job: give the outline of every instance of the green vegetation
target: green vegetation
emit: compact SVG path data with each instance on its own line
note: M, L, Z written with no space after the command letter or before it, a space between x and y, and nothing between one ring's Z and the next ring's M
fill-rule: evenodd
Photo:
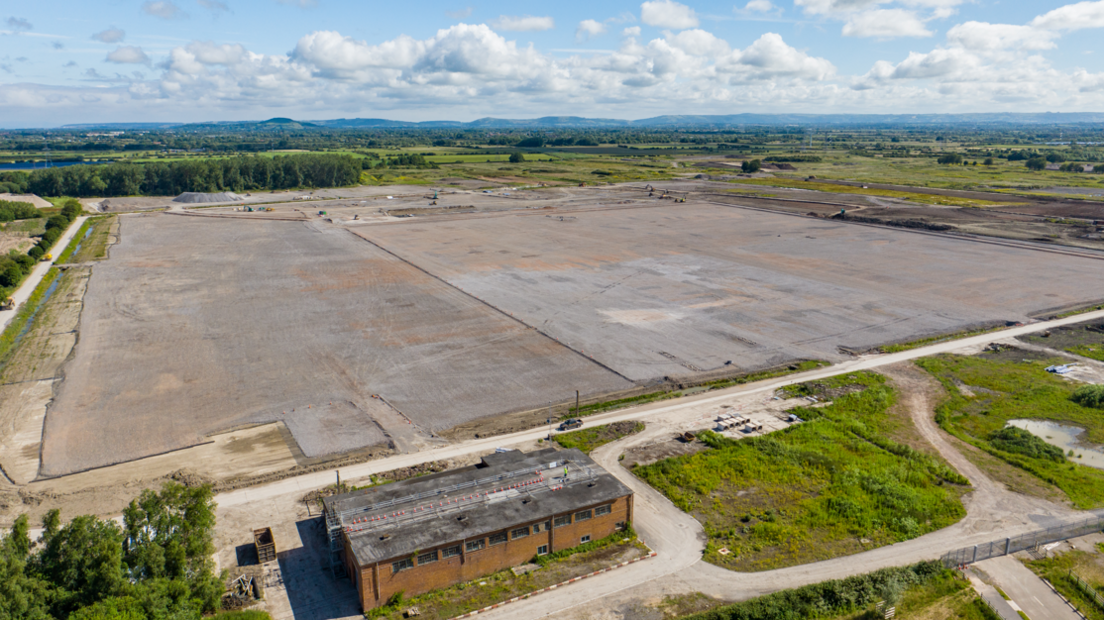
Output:
M622 438L643 431L646 426L640 422L626 421L555 435L554 440L564 448L569 449L576 448L586 454L590 454L594 449Z
M985 207L1001 205L1005 203L982 200L972 200L957 197L893 190L868 188L864 189L849 185L811 181L807 181L777 177L771 178L741 179L732 183L743 185L755 185L812 190L829 193L842 193L870 195L911 200L928 204L969 207Z
M7 362L19 335L27 325L28 321L32 320L36 313L39 305L45 296L46 292L60 273L57 268L51 268L47 273L28 299L20 308L16 315L0 335L0 370Z
M997 449L1012 454L1020 454L1030 458L1047 459L1058 462L1065 461L1065 456L1062 450L1045 442L1028 431L1016 427L1008 426L991 432L988 438L990 445Z
M44 215L33 205L29 203L19 202L13 202L0 200L0 222L9 222L17 220L40 218Z
M1061 459L1056 462L1049 451L1032 451L1018 442L1009 442L997 433L1012 419L1038 419L1076 425L1086 429L1085 440L1094 443L1104 443L1104 421L1100 410L1078 404L1072 397L1077 388L1072 384L1045 371L1045 366L1061 360L1019 361L1002 361L1000 357L942 355L918 360L918 364L937 378L945 387L948 397L936 410L936 420L946 430L960 439L1060 489L1077 508L1088 509L1104 506L1104 471ZM958 385L969 386L965 392Z
M647 548L639 543L631 531L621 531L603 539L558 553L553 561L545 561L530 571L516 576L512 570L505 570L474 580L409 598L394 595L385 606L366 611L365 616L369 619L400 620L408 608L417 607L423 620L447 620L466 613L566 581L647 553Z
M702 523L709 538L705 560L735 570L764 570L831 558L920 536L958 521L966 513L958 499L958 489L944 483L967 484L962 476L934 458L886 438L891 424L886 413L896 397L882 376L862 371L821 381L828 389L857 385L864 389L839 396L827 407L793 409L805 422L765 436L734 440L706 431L698 435L713 449L636 468L634 472Z
M169 482L160 493L147 490L124 511L124 527L92 516L80 516L62 526L58 510L49 511L43 520L42 543L32 546L26 515L19 517L0 548L0 617L41 620L75 618L82 620L143 620L147 619L198 620L202 614L217 611L223 589L220 578L214 574L210 556L213 552L214 505L210 486L189 488Z
M955 340L998 331L1005 328L1000 326L994 326L970 330L964 330L946 334L931 336L909 342L886 345L879 347L878 351L886 354L906 351L946 341Z
M244 610L242 611L226 611L218 613L211 617L210 620L271 620L271 616L266 612L255 610Z
M684 620L788 620L800 618L840 619L849 618L856 620L879 617L872 612L876 602L883 601L898 608L898 617L913 617L919 612L939 605L939 609L957 613L937 617L989 620L967 582L955 579L952 571L944 569L936 562L924 562L912 566L881 569L875 572L782 591L688 616Z
M1068 347L1066 350L1072 353L1100 361L1104 361L1104 346L1101 345L1085 344Z
M807 371L830 365L827 361L815 360L804 360L782 368L769 369L735 377L704 382L696 386L713 390L726 388ZM631 397L583 405L576 412L573 408L568 414L572 416L582 417L619 409L636 406L683 396L683 391L659 391Z
M1076 389L1070 397L1073 401L1085 407L1104 408L1104 385L1085 385Z
M1104 592L1104 566L1097 555L1078 550L1069 550L1056 555L1038 560L1026 561L1025 565L1039 576L1046 579L1064 596L1091 620L1104 620L1104 609L1097 604L1079 583L1075 575L1098 592Z
M615 545L635 541L637 536L631 525L626 525L625 529L613 533L601 539L592 541L570 548L548 554L535 556L531 561L545 568L555 562L561 561L578 554L594 552Z

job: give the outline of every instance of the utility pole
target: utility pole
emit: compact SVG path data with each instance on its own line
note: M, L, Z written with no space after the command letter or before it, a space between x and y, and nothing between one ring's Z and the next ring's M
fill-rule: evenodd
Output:
M577 418L579 414L579 392L580 391L576 390L576 400L575 417Z

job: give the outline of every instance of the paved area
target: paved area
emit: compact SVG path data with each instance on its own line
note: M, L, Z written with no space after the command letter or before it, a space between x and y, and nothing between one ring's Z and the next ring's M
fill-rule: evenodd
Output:
M976 563L977 568L987 574L995 586L999 587L1009 598L1014 609L1022 610L1031 620L1081 620L1080 616L1056 594L1036 575L1013 556L1002 556Z
M95 267L85 297L78 343L46 418L40 475L55 476L172 451L205 442L206 435L250 424L284 421L307 457L339 453L388 442L412 451L438 442L435 432L473 419L565 399L576 388L584 394L613 392L633 385L599 365L340 228L313 222L250 221L151 214L121 216L120 242L111 249L111 259Z
M1022 620L1017 611L1009 602L1002 597L995 587L985 582L972 570L966 573L972 586L990 607L994 611L998 614L1002 620Z
M721 370L760 368L798 358L842 359L839 346L858 350L993 321L1024 321L1030 313L1083 301L1104 284L1104 263L1090 258L1058 255L1022 248L703 203L654 203L545 213L540 210L433 220L424 218L358 228L356 232L474 296L506 312L637 382Z

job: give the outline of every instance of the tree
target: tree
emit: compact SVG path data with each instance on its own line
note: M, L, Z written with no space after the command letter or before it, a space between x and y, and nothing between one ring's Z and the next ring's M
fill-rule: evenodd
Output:
M524 155L520 152L515 152L510 155L509 160L510 163L521 163L525 162Z
M27 561L31 546L26 515L21 515L14 523L8 535L0 544L0 620L50 620L49 607L54 595L47 583L26 573Z
M1025 166L1029 169L1036 171L1040 171L1045 169L1047 165L1047 161L1043 157L1039 156L1034 156L1026 160Z
M1056 153L1050 153L1046 155L1046 161L1052 163L1060 163L1065 161L1066 159L1062 154Z
M984 160L983 165L987 166L991 166L994 165L994 161L992 157L988 157Z
M58 510L52 510L44 520L43 549L35 558L37 572L58 588L59 594L53 613L61 616L119 593L126 583L122 562L122 531L113 521L101 521L95 517L86 515L77 517L63 527L57 528Z
M963 164L963 158L961 154L951 153L940 156L937 160L937 163L942 164Z
M741 167L742 171L746 173L755 173L761 169L761 161L757 159L742 162Z

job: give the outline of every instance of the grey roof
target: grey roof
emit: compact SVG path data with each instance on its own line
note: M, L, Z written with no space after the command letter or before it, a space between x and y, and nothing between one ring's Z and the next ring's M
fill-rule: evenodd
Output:
M339 518L360 565L406 557L419 550L429 550L446 544L496 533L520 524L541 520L629 495L631 490L577 449L560 451L548 449L529 453L514 451L486 455L481 464L348 493L324 499L325 509ZM564 475L565 462L568 469L566 481Z

